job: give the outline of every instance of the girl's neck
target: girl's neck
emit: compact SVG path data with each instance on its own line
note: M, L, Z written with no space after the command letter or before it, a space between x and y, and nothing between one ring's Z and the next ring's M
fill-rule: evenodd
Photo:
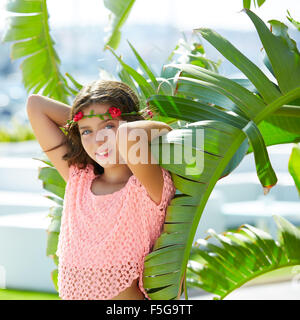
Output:
M131 175L132 177L132 173L128 166L125 164L110 168L104 168L104 172L105 173L101 174L101 181L111 184L121 184L127 182L130 177Z

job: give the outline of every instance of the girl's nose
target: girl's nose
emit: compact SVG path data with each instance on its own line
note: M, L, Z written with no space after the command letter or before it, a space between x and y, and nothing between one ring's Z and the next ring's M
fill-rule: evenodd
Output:
M105 129L101 129L97 131L95 139L95 143L99 146L104 145L102 144L106 143L112 146L113 145L115 145L116 137L115 138L115 133L113 130Z

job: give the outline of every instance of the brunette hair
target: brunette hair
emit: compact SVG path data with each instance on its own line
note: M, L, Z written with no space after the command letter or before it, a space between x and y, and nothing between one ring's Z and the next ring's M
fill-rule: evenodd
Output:
M113 107L118 107L122 112L127 113L134 111L139 111L140 106L138 97L130 87L123 82L107 80L96 80L84 86L77 95L74 100L70 111L69 120L71 120L77 112L82 111L92 104L98 103L107 104ZM43 152L47 152L57 148L63 145L67 145L68 151L62 158L62 159L67 161L69 167L73 164L75 164L82 169L86 168L87 164L94 164L94 174L102 174L105 169L92 159L89 156L84 149L81 142L81 138L77 122L73 122L69 127L65 127L65 141L59 145ZM122 120L130 121L145 120L144 115L121 115Z

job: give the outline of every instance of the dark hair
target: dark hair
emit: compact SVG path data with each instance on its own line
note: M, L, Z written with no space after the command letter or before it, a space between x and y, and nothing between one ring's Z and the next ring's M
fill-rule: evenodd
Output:
M96 80L85 86L78 93L74 100L70 111L69 120L71 120L77 112L82 111L92 104L96 103L107 104L113 107L118 107L122 112L127 113L134 111L139 111L140 106L138 97L130 87L123 82L107 80ZM73 164L75 164L82 169L86 168L87 164L94 164L94 174L102 174L105 169L92 159L89 156L84 149L81 142L81 138L77 122L73 122L69 127L64 127L66 140L59 145L43 152L47 152L66 144L69 151L61 158L67 161L69 167ZM144 115L121 115L122 120L130 121L145 120Z

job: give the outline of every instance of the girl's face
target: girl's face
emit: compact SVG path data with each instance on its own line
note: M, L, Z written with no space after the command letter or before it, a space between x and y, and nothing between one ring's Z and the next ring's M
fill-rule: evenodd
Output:
M103 120L96 116L88 118L84 118L78 121L79 132L80 134L83 147L89 156L91 158L104 168L113 167L119 164L119 153L116 146L116 136L118 127L125 121L120 116L110 119L109 115L105 115ZM95 114L102 114L108 111L110 105L106 104L92 104L81 111L88 116L93 109ZM108 149L108 155L101 155L101 153L105 153Z

